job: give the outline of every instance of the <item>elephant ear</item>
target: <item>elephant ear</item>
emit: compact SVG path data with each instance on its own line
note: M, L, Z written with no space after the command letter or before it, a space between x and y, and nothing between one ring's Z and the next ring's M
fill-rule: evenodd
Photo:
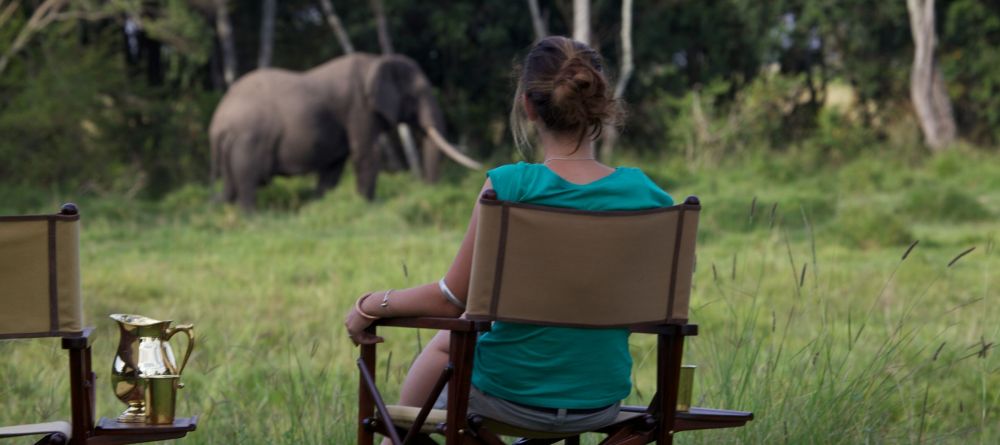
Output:
M388 122L394 124L399 122L404 94L400 62L391 57L384 57L377 61L374 67L370 70L366 79L366 88L371 108Z

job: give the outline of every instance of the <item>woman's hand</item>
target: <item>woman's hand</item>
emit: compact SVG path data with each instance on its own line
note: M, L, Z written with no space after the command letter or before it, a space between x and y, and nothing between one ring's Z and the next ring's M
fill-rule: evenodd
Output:
M374 335L365 331L376 319L366 317L357 311L360 304L355 304L350 310L345 320L344 324L348 332L348 336L355 345L380 343L384 341L382 337ZM359 298L360 303L365 303L370 293Z

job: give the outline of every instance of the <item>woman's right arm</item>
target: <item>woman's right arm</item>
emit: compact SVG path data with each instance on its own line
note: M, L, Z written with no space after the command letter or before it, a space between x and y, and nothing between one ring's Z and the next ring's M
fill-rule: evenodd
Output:
M382 305L386 290L373 292L361 302L360 307L365 314L378 318L420 316L459 317L464 310L447 300L438 287L438 283L434 282L406 289L396 290L389 293L384 306ZM445 283L459 301L465 304L469 287L473 252L478 221L479 199L483 191L493 187L488 178L476 198L474 208L465 235L451 266L444 276ZM365 318L354 309L351 309L345 322L352 339L358 343L372 343L381 341L381 338L368 335L364 330L375 320Z

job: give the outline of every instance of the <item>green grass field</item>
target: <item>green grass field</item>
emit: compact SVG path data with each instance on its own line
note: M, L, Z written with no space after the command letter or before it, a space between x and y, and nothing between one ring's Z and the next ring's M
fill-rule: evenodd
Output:
M686 363L696 364L695 405L754 411L756 419L743 429L679 435L679 443L997 443L1000 439L1000 358L991 344L1000 339L1000 256L996 248L1000 227L1000 155L961 151L913 161L883 161L873 156L832 166L791 154L749 159L730 166L687 169L677 160L632 160L678 199L697 193L704 205L691 319L702 332L686 344ZM279 181L260 196L268 209L248 219L232 208L208 204L208 189L192 185L154 203L104 197L67 197L44 191L0 187L0 213L55 210L61 200L78 199L84 216L81 255L86 317L97 328L94 355L98 376L98 414L112 417L125 407L112 394L108 374L118 335L109 313L125 312L195 323L199 343L185 373L179 415L200 414L199 429L183 443L353 444L357 382L354 349L342 331L342 318L355 297L367 290L413 285L438 279L451 261L483 176L451 174L438 186L421 185L404 174L382 175L377 203L368 205L355 195L352 179L320 200L308 201L308 178ZM0 342L0 425L55 419L69 415L64 352L50 340ZM391 402L411 360L433 332L384 331L387 341L380 349L378 373ZM653 394L653 339L633 336L635 391L628 402L641 403ZM950 265L960 252L976 249Z

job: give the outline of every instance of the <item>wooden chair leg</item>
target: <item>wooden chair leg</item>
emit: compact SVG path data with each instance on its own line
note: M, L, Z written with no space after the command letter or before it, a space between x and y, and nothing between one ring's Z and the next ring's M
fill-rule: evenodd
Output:
M659 445L671 445L673 440L676 412L677 396L676 391L679 381L684 339L683 335L671 335L659 334L657 348L657 400L653 402L658 404L660 412L656 433L656 440Z
M95 431L94 412L95 403L94 396L94 374L91 367L91 351L90 341L91 329L87 328L79 338L63 338L62 347L68 351L69 361L71 396L71 412L73 437L68 440L68 444L85 444L89 437L93 436ZM59 438L52 438L53 443L58 443Z
M476 332L470 332L450 331L450 363L454 370L451 376L448 388L447 416L446 420L447 426L445 433L445 445L460 445L468 442L469 427L467 418L468 398L471 387L471 376L476 338Z
M371 431L365 421L374 415L375 402L373 397L369 392L366 386L363 378L359 378L359 385L358 392L359 396L358 407L358 416L357 445L373 445L374 439L374 432ZM375 379L375 367L376 345L361 345L360 359L367 367L370 370L372 379ZM370 327L370 333L375 334L375 327Z

